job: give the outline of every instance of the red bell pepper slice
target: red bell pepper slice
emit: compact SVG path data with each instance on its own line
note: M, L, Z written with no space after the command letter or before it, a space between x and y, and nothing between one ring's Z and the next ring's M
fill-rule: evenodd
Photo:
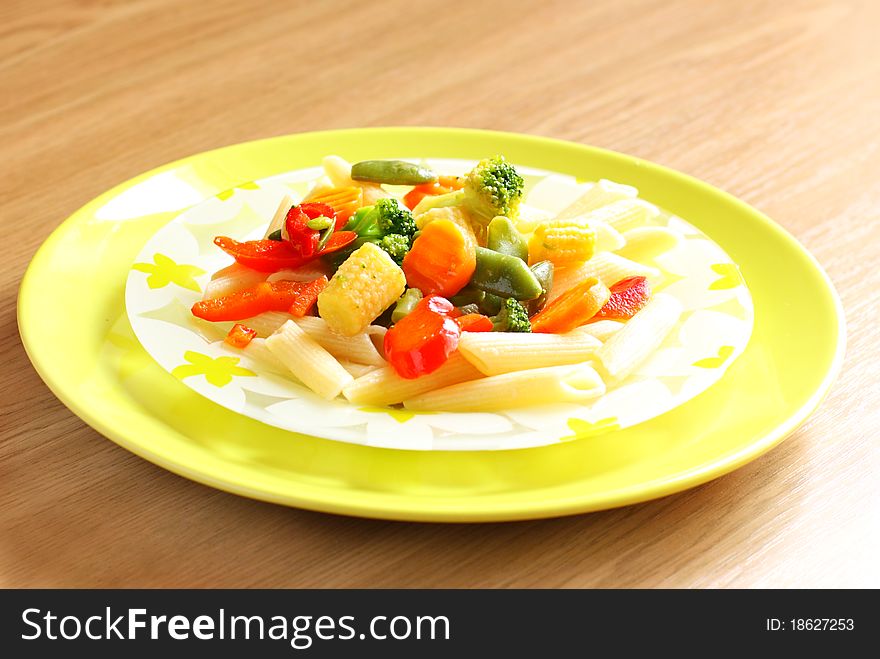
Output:
M306 315L315 304L319 295L327 285L328 281L326 277L321 277L311 282L308 282L288 309L289 313L296 317L302 317Z
M449 355L457 349L461 331L459 324L449 315L455 307L447 300L438 296L429 296L418 302L413 311L389 329L384 338L384 350L387 358L397 374L404 378L411 379L433 372L448 360Z
M489 332L493 330L493 324L490 318L482 314L476 313L469 313L461 316L455 319L462 331L477 332Z
M230 330L224 340L227 344L240 349L244 349L257 335L257 331L238 323L236 323Z
M293 269L322 255L336 251L345 247L357 238L356 232L348 231L341 231L333 233L322 251L309 257L303 256L287 242L272 240L256 240L244 242L240 242L226 236L219 236L214 239L214 243L235 259L240 264L261 272L276 272L283 269Z
M194 316L213 322L226 321L236 321L252 317L267 311L288 311L302 294L311 296L314 288L320 285L315 282L299 282L282 280L274 282L262 282L253 287L216 298L196 302L191 309ZM322 277L315 281L323 281L324 286L327 282L326 277Z
M637 276L622 280L610 287L611 296L604 306L598 311L593 320L609 319L614 320L627 320L632 317L646 305L651 295L650 285L644 276Z

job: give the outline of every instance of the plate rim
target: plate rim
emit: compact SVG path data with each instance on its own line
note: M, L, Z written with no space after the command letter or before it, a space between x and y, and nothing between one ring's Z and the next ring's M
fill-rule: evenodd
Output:
M281 135L228 145L194 154L164 164L122 182L97 196L75 211L53 230L32 256L18 290L17 321L22 344L34 368L55 396L76 415L93 428L127 450L174 473L218 489L250 498L326 512L407 521L479 522L530 519L574 514L618 507L662 497L709 481L734 470L767 452L803 424L827 396L842 367L846 346L846 321L842 302L829 276L813 254L783 227L758 210L724 190L670 167L615 151L571 141L529 134L466 128L390 126L317 131ZM352 489L319 487L303 495L278 494L264 487L255 487L206 473L151 450L145 444L97 416L59 384L49 366L28 339L28 302L35 273L54 245L75 226L77 220L108 200L144 180L197 159L204 159L223 151L288 138L307 136L317 139L327 135L341 136L366 133L452 133L522 140L538 145L548 142L619 158L659 170L687 185L699 187L748 213L805 257L822 279L832 300L837 323L837 341L832 359L820 383L799 408L768 432L735 450L722 453L700 465L674 474L642 481L612 490L558 499L508 502L494 501L490 510L471 510L450 506L425 508L423 499L405 501L404 496L383 494L351 499ZM397 452L401 449L360 447L367 450ZM549 446L530 450L554 450ZM169 427L169 431L182 434L178 429ZM719 381L731 376L727 372Z

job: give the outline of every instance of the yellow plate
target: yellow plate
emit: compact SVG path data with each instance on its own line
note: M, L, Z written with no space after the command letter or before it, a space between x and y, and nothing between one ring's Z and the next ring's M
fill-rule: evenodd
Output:
M429 128L381 128L308 133L241 144L193 156L146 173L101 195L66 220L36 253L20 289L18 316L23 342L37 370L60 400L89 424L125 448L176 473L217 488L258 499L323 511L402 520L471 521L526 519L597 510L647 500L698 485L741 466L771 448L805 420L827 392L841 365L845 344L843 310L830 281L813 257L790 235L758 211L705 183L655 164L605 150L533 136L473 130ZM607 178L638 187L641 196L690 221L722 246L740 267L755 304L755 327L749 346L715 386L677 409L635 427L553 446L501 452L411 452L347 444L287 432L235 414L201 397L159 367L141 348L127 323L123 295L128 268L147 239L180 210L242 182L318 163L329 152L354 160L416 152L451 158L478 158L498 152L524 165L571 174L586 180Z

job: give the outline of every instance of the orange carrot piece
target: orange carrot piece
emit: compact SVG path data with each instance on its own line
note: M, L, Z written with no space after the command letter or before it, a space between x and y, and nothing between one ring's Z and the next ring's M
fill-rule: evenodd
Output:
M308 200L310 202L317 202L326 204L335 210L338 226L343 226L354 212L358 210L363 204L363 188L355 186L348 187L332 188L316 195Z
M461 227L448 219L437 219L424 226L420 234L403 260L402 267L409 286L420 289L425 295L435 294L447 297L455 294L468 283L476 267L474 239Z
M539 333L564 333L572 330L586 323L603 307L610 297L610 290L595 277L590 277L573 287L549 304L542 310L531 318L532 331Z

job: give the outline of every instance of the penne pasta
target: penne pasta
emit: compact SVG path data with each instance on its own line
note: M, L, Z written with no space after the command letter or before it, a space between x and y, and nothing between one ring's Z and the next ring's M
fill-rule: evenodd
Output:
M595 356L602 370L612 381L620 381L628 375L643 361L658 348L678 321L682 311L681 303L672 296L661 293L654 296L645 307L629 320L622 329L609 338L596 352Z
M291 373L316 394L328 400L335 398L353 378L328 351L323 348L298 325L292 321L288 321L274 334L266 340L266 346Z
M493 376L449 386L404 400L404 408L415 410L439 410L457 412L490 411L549 403L570 402L582 402L601 396L605 391L605 385L596 370L587 364L576 364L517 371Z
M361 364L354 362L340 359L339 362L344 369L355 378L359 378L382 367L374 365Z
M660 212L657 207L640 199L624 199L599 208L584 216L591 221L598 221L605 222L620 232L625 232L640 226L659 216Z
M515 333L508 332L466 332L461 335L458 351L482 373L489 376L521 370L578 363L587 361L601 345L600 341L586 332L571 332L564 334Z
M619 255L635 261L646 261L675 248L681 243L681 234L664 227L639 227L628 231L624 234L625 244L616 250Z
M285 194L280 201L276 211L264 235L264 239L277 230L283 230L285 220L290 209L294 204L294 198L289 194Z
M401 378L390 366L383 367L358 378L344 388L342 393L350 402L361 405L384 406L399 403L408 398L412 398L433 390L482 377L481 373L460 354L456 352L451 354L448 360L434 372L414 379Z
M635 198L637 194L636 188L602 179L590 187L579 197L557 215L558 219L565 219L581 216L618 201Z
M592 336L602 342L604 342L623 327L625 323L614 320L599 320L577 328L571 331L570 334L579 333L584 333Z
M281 270L271 274L266 280L270 282L282 280L305 282L309 282L324 276L329 276L329 270L320 259L316 259L305 264L295 269L289 269Z
M552 287L547 297L548 304L572 287L587 278L592 277L597 277L609 288L614 284L624 279L635 276L646 276L652 283L659 279L661 273L658 269L630 260L610 252L600 252L591 259L578 266L557 269L554 273L554 279Z
M288 377L293 377L291 372L286 368L269 348L266 344L266 339L262 338L254 338L243 350L244 354L258 363L265 370L284 375Z
M241 324L254 330L257 332L258 337L267 337L274 333L287 321L294 318L290 313L275 311L268 311L253 317L240 321Z
M236 262L231 265L216 272L205 288L202 300L212 299L226 295L254 286L267 278L267 274L251 269Z
M377 349L370 337L374 326L369 326L365 332L351 337L347 337L331 332L325 321L321 318L312 316L305 316L294 321L323 347L335 357L362 364L383 366L387 363Z

